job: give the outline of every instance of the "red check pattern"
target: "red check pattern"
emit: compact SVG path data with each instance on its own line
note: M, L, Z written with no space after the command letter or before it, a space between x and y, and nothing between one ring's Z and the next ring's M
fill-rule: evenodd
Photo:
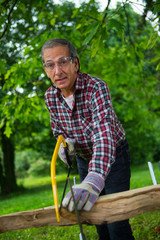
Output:
M84 73L79 72L76 81L73 105L73 109L71 110L62 96L60 90L53 85L46 91L45 98L45 102L50 114L52 132L56 139L59 135L63 135L65 139L68 138L76 140L76 153L88 161L90 161L89 166L89 171L100 173L105 179L110 171L111 164L115 161L116 149L120 142L125 139L125 132L122 126L118 120L113 108L109 89L106 83L102 80Z

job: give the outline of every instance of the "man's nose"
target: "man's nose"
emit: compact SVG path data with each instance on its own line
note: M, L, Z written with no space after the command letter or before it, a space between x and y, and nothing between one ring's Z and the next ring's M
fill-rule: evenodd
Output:
M61 65L57 64L56 63L55 67L54 71L55 69L55 74L58 74L62 72L62 68Z

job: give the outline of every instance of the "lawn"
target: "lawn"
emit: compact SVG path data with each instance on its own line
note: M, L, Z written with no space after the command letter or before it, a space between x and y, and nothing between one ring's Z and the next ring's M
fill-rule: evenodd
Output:
M31 177L21 180L19 180L19 184L22 184L26 189L16 194L12 194L6 198L0 198L0 215L40 208L53 205L53 201L50 176L46 177L42 177L36 178ZM64 227L43 227L36 229L30 229L14 231L0 234L0 239L7 240L39 240L43 239L48 240L54 239L59 240L67 240L65 239L75 240L79 239L79 228L76 224L76 226ZM133 231L136 240L156 240L160 239L160 232L156 232L154 231L156 227L160 226L160 211L154 211L156 212L147 213L131 218L130 221ZM133 189L142 187L152 185L152 182L147 164L145 165L136 167L132 167L131 188ZM89 226L83 225L85 235L87 239L92 240L98 240L96 231L95 226ZM64 186L66 175L57 175L58 190L59 198L61 198ZM154 169L158 184L160 182L160 172L158 168L158 164L154 164Z

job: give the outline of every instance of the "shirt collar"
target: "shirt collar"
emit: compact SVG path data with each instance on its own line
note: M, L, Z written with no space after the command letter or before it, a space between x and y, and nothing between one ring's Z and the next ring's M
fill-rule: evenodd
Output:
M80 90L85 88L83 79L82 74L81 72L78 72L76 81L75 90Z
M78 90L84 89L85 87L84 80L83 82L83 77L81 72L79 72L78 71L77 76L75 87L75 91ZM58 89L53 83L52 87L54 95L55 94L60 94L61 96L60 91L61 93L60 89Z

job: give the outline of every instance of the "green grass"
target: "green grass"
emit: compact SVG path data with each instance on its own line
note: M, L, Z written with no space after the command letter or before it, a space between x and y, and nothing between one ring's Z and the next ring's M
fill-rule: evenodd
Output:
M8 214L10 213L29 210L36 209L53 205L53 198L51 184L51 180L50 176L46 177L41 177L37 178L30 177L23 180L19 180L18 183L24 186L25 190L20 192L16 194L13 194L5 198L0 197L0 215ZM51 227L43 227L36 229L30 229L14 231L0 234L0 239L7 240L39 240L44 239L49 240L53 239L60 240L66 239L75 240L79 239L79 228L76 224L76 226L58 227L53 226ZM156 240L160 239L160 233L155 232L152 230L159 226L160 226L160 211L154 211L156 212L146 213L132 218L130 221L134 234L136 240ZM152 182L147 164L144 166L132 167L131 188L133 189L142 187L152 185ZM83 225L84 231L87 239L92 240L98 240L96 231L95 226L89 226ZM58 175L57 178L58 191L59 199L61 199L62 194L66 177L66 175ZM154 169L158 184L160 182L160 172L158 168L158 164L154 164Z

